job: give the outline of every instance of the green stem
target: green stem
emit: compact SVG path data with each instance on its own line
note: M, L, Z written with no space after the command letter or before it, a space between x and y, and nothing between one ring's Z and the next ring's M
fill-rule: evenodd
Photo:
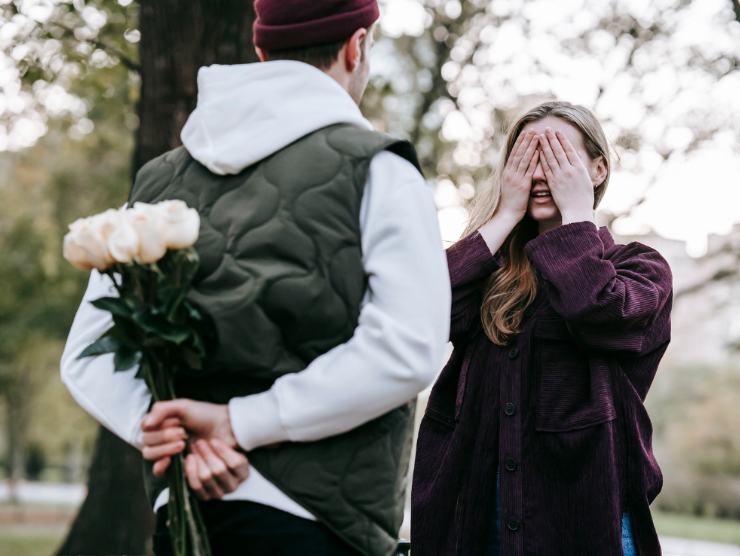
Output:
M170 496L168 501L169 529L174 556L212 556L206 528L201 515L197 500L193 493L188 486L184 468L184 455L180 453L172 457L170 466L167 472L167 476ZM142 369L145 380L155 401L159 401L175 399L175 392L171 377L167 371L158 363L157 358L147 355L142 359Z

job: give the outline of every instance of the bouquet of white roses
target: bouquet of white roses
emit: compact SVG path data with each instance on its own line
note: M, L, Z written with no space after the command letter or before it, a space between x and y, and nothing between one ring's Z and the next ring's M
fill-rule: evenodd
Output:
M215 338L203 312L186 298L199 265L199 259L193 247L198 237L200 224L199 214L178 199L154 204L136 203L132 208L112 209L91 217L74 221L64 239L64 256L72 265L85 270L95 269L109 276L118 293L118 297L105 297L91 302L96 307L111 313L114 325L81 353L80 358L113 353L116 372L139 366L137 377L145 381L155 401L174 399L174 374L182 371L195 372L203 369L203 361ZM182 453L174 457L167 473L170 495L168 505L172 545L176 556L210 556L210 549L206 533L195 498L186 482Z

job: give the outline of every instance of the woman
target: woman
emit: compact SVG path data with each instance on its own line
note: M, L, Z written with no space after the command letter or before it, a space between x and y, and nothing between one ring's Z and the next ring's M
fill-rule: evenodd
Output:
M610 172L608 145L602 128L589 110L563 102L545 102L514 122L507 138L502 167L490 190L476 199L466 234L447 252L453 292L451 337L455 351L432 390L419 435L412 493L412 549L415 556L439 555L653 555L661 552L648 506L661 489L662 477L651 450L651 424L642 404L669 341L672 280L669 265L656 251L642 244L616 245L608 230L594 225L594 210L606 191Z

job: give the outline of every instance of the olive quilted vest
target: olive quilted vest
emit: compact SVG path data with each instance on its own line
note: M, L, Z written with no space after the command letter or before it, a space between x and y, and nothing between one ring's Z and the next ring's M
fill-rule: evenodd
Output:
M283 374L302 371L313 359L352 338L368 280L363 269L359 213L370 162L380 151L389 150L419 166L412 146L375 132L344 124L317 130L235 176L217 176L193 159L182 146L148 163L138 174L129 202L157 202L167 199L181 199L201 213L200 236L196 246L202 262L190 298L208 312L218 333L219 347L207 363L207 371L197 376L183 376L176 384L177 395L222 404L233 398L266 391ZM363 554L370 556L387 556L393 552L402 519L415 404L411 402L349 432L315 442L287 443L250 452L250 463L269 480ZM156 480L146 465L147 485L152 502L165 485Z

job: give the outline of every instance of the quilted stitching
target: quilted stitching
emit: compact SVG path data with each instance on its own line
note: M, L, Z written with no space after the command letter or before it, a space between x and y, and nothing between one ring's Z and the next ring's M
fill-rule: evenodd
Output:
M166 199L182 199L201 213L201 234L196 247L202 259L192 299L209 312L220 336L219 352L210 360L208 374L177 383L178 394L223 403L232 397L264 391L282 374L301 370L316 357L350 338L356 327L367 278L363 270L359 217L360 206L372 156L385 149L394 150L398 142L379 134L344 124L317 131L235 176L216 176L191 158L184 148L176 149L147 164L138 175L131 201L157 202ZM252 451L250 461L260 472L363 553L374 556L391 554L403 514L406 471L410 455L413 405L409 403L349 433L311 443L286 443L277 448ZM401 151L412 152L410 147L402 145Z

